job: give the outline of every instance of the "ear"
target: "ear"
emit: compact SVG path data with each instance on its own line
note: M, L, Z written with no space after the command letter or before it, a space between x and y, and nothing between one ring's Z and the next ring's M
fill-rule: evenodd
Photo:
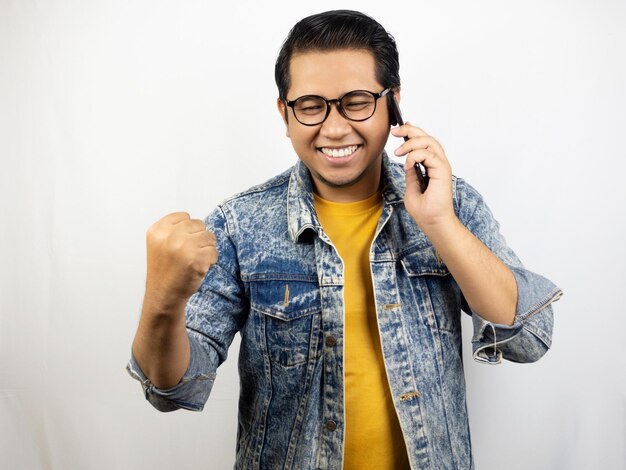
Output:
M282 118L285 124L286 128L286 136L290 138L289 130L288 115L288 111L287 107L285 103L282 99L278 98L277 101L277 107L278 111Z
M401 101L401 97L400 88L398 85L393 91L393 93L398 103L399 105Z

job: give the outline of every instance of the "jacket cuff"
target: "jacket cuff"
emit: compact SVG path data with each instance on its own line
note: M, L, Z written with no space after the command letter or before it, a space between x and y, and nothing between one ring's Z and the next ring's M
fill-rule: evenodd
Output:
M539 359L551 346L553 315L550 304L560 298L562 294L562 290L545 277L522 268L508 266L516 279L518 295L515 319L513 325L495 324L484 319L474 312L472 314L474 333L472 341L473 357L476 361L489 364L499 364L503 358L516 362L533 362Z
M205 353L190 334L189 340L190 344L190 360L188 368L180 382L172 388L166 389L159 389L146 377L132 354L126 368L131 377L139 381L143 389L145 397L157 410L164 412L174 411L181 408L193 411L201 411L206 403L216 377L216 373L203 373L201 369L201 362L199 358Z

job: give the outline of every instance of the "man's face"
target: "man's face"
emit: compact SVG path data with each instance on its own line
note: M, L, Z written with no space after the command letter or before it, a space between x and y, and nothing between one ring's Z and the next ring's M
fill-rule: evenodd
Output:
M351 121L344 117L333 102L327 119L321 125L305 126L296 120L292 109L288 107L287 133L297 154L311 172L316 192L325 199L341 202L365 199L378 189L381 175L382 153L390 131L386 96L377 100L375 114L367 120L360 122ZM377 93L383 91L383 86L376 80L374 56L367 50L340 50L324 52L314 51L296 54L292 57L290 65L290 77L291 85L287 93L287 99L291 101L305 95L318 95L328 99L336 99L353 90L365 90ZM279 110L284 119L285 103L278 99Z

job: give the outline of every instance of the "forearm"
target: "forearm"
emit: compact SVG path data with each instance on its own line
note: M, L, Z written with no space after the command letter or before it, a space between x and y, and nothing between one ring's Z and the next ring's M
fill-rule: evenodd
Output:
M488 321L499 324L512 325L514 321L517 303L517 286L514 276L508 267L499 259L455 217L450 219L440 226L427 228L424 230L459 286L464 296L472 310Z
M430 240L454 277L471 309L484 319L493 323L512 325L515 319L517 303L517 284L512 272L475 236L461 223L455 214L453 207L452 174L450 165L440 144L420 129L407 123L392 130L392 134L398 137L405 137L405 142L394 152L398 156L407 155L404 166L406 177L406 187L404 204L407 211ZM414 167L415 163L421 163L427 168L430 180L427 190L423 194L415 176Z
M168 389L178 384L188 368L190 356L190 348L185 326L185 303L180 303L165 305L146 293L140 321L132 347L133 355L145 375L157 388Z

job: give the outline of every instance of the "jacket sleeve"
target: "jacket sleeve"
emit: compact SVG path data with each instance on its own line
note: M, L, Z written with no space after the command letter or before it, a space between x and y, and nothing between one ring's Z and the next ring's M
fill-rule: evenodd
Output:
M465 299L462 299L463 309L472 316L474 331L472 341L473 356L475 360L490 364L500 363L502 358L515 362L523 363L536 361L544 355L551 345L553 325L553 313L551 304L562 296L562 291L549 280L542 276L526 269L500 233L498 223L478 192L461 178L454 178L455 209L461 222L511 270L517 283L518 297L514 325L495 324L487 321L471 310Z
M129 374L141 383L146 399L156 408L161 411L171 411L181 408L196 411L202 410L208 398L216 376L216 370L226 359L229 347L235 335L241 328L248 314L248 302L243 285L240 280L236 249L228 231L226 219L221 208L218 208L205 219L207 230L214 233L217 241L218 261L209 270L200 288L189 300L186 306L186 316L187 332L190 343L190 362L187 370L180 382L172 388L164 390L156 387L146 378L132 355L127 367Z

